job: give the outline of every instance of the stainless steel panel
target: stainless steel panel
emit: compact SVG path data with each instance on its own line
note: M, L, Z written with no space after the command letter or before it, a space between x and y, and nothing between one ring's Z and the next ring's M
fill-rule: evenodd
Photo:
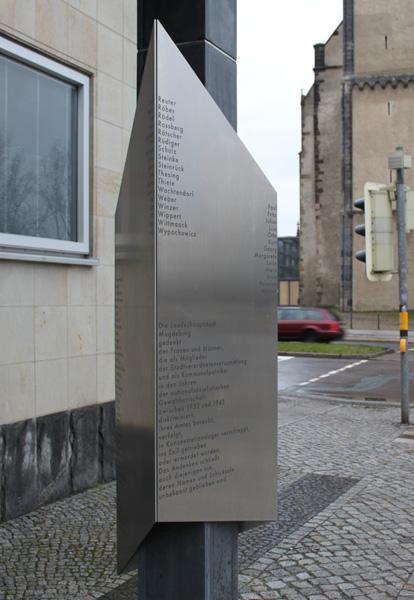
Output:
M276 508L276 313L277 271L276 194L236 134L164 30L158 24L157 47L157 277L157 457L158 521L249 521L274 519Z
M121 570L131 561L139 545L153 526L155 519L155 343L154 323L155 293L154 180L154 47L151 43L146 63L124 171L116 215L115 253L116 333L116 403L117 425L117 513L118 535L118 565Z
M119 565L124 568L155 522L194 521L260 521L276 518L276 313L277 271L276 194L235 133L162 27L157 25L154 46L149 51L124 173L116 220L116 356L118 439L118 543Z

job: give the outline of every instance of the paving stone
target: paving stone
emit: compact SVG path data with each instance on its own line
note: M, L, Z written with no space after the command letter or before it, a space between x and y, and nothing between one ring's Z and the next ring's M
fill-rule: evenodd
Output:
M285 588L287 584L285 582L274 580L267 580L266 582L266 586L267 586L273 590Z
M414 598L414 455L406 446L392 443L400 432L398 408L377 408L327 403L326 410L305 419L291 419L279 429L280 455L279 522L264 524L240 535L240 570L239 587L241 600L334 600L344 598L385 600ZM108 600L136 600L137 574L118 576L116 572L115 485L110 483L54 503L0 525L0 598L20 598L62 600L86 600L96 598ZM91 452L91 478L96 477L99 459L103 461L100 468L113 468L113 456L99 457L99 432L91 429L90 448L78 448L73 459L73 466ZM44 472L44 482L61 472L58 451L53 463ZM37 441L46 448L46 428ZM74 424L74 429L88 426L89 419ZM108 413L108 423L101 426L112 427L112 416ZM77 481L77 490L88 482ZM12 477L10 457L7 476ZM295 401L297 406L310 401ZM16 493L22 495L16 482Z

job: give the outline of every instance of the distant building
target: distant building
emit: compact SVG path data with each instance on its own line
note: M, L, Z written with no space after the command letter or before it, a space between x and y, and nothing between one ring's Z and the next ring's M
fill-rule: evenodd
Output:
M368 181L391 183L387 163L388 155L402 144L406 153L414 155L414 14L411 0L390 0L386 3L375 0L344 0L344 20L325 44L315 45L315 80L311 90L302 99L302 146L300 165L301 234L300 241L300 297L303 304L331 305L347 310L398 310L398 277L394 276L390 283L372 283L367 280L363 264L354 260L355 253L363 247L363 239L354 233L355 225L363 220L353 207L354 200L362 196L364 183ZM410 297L414 297L414 238L411 232L408 238ZM407 172L406 181L411 187L414 183L414 170Z
M278 237L278 267L279 289L279 305L294 305L299 303L299 236Z

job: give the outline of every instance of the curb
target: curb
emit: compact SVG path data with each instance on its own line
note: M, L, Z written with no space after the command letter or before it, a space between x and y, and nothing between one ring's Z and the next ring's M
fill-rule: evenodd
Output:
M382 356L386 354L394 353L396 351L392 349L385 349L375 353L360 355L362 354L342 354L328 353L306 352L278 352L278 355L283 356L301 357L324 358L356 359L367 359L376 358Z
M367 342L372 344L385 343L399 343L400 337L386 338L359 337L349 337L345 336L342 341L352 343L363 342ZM409 343L413 343L414 341L410 335Z
M302 398L305 396L310 400L325 401L334 404L345 404L359 406L363 405L369 407L400 407L400 402L391 400L368 400L363 398L343 397L335 397L323 394L306 394L305 390L298 392L300 393L286 395L285 399L295 399ZM279 397L280 398L284 397L282 393Z
M362 342L377 343L398 343L400 339L399 332L400 331L396 331L391 335L384 332L383 336L381 330L373 330L372 329L373 333L377 333L377 335L370 335L368 331L366 331L359 333L360 330L352 330L348 329L345 333L343 340L345 342L354 342L356 343L360 341ZM409 343L414 343L414 336L411 329L409 332L408 339Z

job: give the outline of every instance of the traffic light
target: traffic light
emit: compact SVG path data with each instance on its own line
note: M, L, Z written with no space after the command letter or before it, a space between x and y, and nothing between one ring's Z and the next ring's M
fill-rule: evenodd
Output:
M365 237L365 250L356 253L356 258L366 264L366 275L370 281L387 281L391 279L394 267L392 206L388 188L386 185L369 182L364 185L364 198L355 201L354 206L364 212L364 224L357 225L355 229L356 233Z

